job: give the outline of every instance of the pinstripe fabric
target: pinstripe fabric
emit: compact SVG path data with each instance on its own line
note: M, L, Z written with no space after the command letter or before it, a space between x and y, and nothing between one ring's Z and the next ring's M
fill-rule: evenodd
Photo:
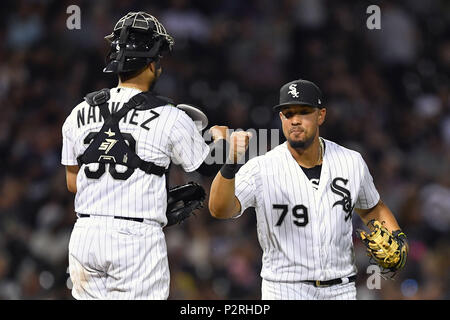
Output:
M105 216L94 216L90 218L79 218L74 226L69 245L69 271L73 285L72 294L77 299L167 299L169 292L169 273L164 234L157 223L149 220L145 223L124 220L120 220Z
M351 276L357 272L354 260L352 237L352 220L344 210L343 200L345 193L335 189L347 189L351 199L351 207L366 209L375 206L379 200L379 195L375 187L367 166L359 153L343 147L329 140L323 139L326 146L319 184L316 189L290 153L285 142L264 155L249 160L237 173L235 183L236 189L235 193L241 204L242 212L249 207L256 207L258 238L263 251L261 277L269 283L276 283L265 289L271 292L275 290L277 299L295 299L334 296L307 285L299 284L301 280L328 280ZM306 290L312 293L303 293L297 296L292 293ZM340 292L339 288L334 288L335 292ZM342 285L347 289L351 286Z
M75 211L79 214L91 214L90 218L79 218L74 226L69 245L69 270L73 284L72 295L77 299L168 299L170 280L165 239L162 227L168 222L165 213L167 205L166 184L165 176L149 175L137 168L126 180L115 180L109 172L109 163L104 174L97 179L88 178L84 171L86 165L82 166L77 176L77 193L75 199ZM132 110L119 122L120 132L130 134L136 142L136 152L142 159L167 168L171 161L182 166L185 171L192 171L198 168L207 156L209 149L192 121L185 112L170 105L166 105L149 110ZM63 136L62 165L77 165L76 158L85 151L88 145L84 144L85 137L92 132L98 132L103 124L98 108L92 108L85 101L76 106L66 120L62 129ZM108 104L110 110L117 111L134 95L141 91L129 88L114 88L110 90L111 98ZM126 220L114 219L114 216L144 218L144 223ZM88 164L89 170L94 171L98 169L99 164ZM116 170L121 173L128 169L124 166L116 165Z

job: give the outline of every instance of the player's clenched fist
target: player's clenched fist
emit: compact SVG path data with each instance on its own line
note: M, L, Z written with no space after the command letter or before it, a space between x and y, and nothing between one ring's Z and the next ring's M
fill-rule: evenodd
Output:
M228 133L228 129L230 129L226 126L213 125L209 130L209 131L211 134L214 142L215 141L222 139L228 140L227 139L229 134Z
M252 137L252 133L251 132L241 131L237 131L239 132L234 132L231 134L229 142L230 142L230 150L228 160L232 162L233 163L237 163L240 158L244 155L248 147L250 138Z

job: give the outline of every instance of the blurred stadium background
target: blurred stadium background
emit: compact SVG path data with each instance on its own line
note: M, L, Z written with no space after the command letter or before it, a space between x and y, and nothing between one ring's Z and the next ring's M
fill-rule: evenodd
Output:
M368 260L360 243L355 239L356 259L359 271L358 294L359 299L450 299L450 103L449 96L450 54L450 2L445 0L360 1L304 0L260 0L82 1L22 0L1 2L0 35L0 154L0 299L71 299L67 255L68 242L74 221L73 196L66 189L64 169L60 162L62 123L71 110L88 92L116 85L116 79L102 73L107 44L103 37L110 33L115 22L129 11L146 11L156 16L174 37L176 42L173 54L163 60L164 72L155 90L177 101L201 106L209 116L210 124L220 124L235 128L279 128L278 117L271 113L271 106L277 103L280 85L302 77L316 82L324 91L328 109L327 120L321 131L322 136L361 152L368 164L382 198L392 210L409 238L410 254L406 269L393 281L382 280L381 289L369 290L366 285ZM186 223L166 230L171 274L171 299L260 299L261 253L257 242L254 214L249 213L234 221L215 221L206 209ZM212 179L193 174L187 175L176 166L171 172L171 185L195 179L208 188ZM375 3L381 7L381 30L368 30L366 7ZM66 8L74 3L81 8L81 30L68 30ZM354 227L362 227L359 218L354 218Z

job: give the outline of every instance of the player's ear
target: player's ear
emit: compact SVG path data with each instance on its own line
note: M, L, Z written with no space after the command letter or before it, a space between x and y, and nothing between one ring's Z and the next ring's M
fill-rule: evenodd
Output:
M156 63L152 62L148 64L148 67L151 72L151 73L156 74L156 71L155 64Z
M319 115L318 116L318 122L319 126L322 125L325 120L326 114L326 108L322 108L318 110Z
M160 63L153 61L148 66L148 67L153 74L154 75L157 77L159 77L162 72L162 69Z

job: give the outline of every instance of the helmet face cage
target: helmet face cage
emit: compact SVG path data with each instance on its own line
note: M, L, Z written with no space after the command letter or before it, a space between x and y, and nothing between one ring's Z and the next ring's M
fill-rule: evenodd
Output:
M167 32L163 25L153 16L147 13L143 12L130 12L119 20L114 27L113 31L114 32L104 38L111 42L112 42L114 37L120 35L120 30L124 27L125 21L129 19L133 19L130 28L147 32L150 30L157 36L161 36L167 41L170 52L174 44L174 39Z
M118 73L127 71L140 69L153 60L154 61L160 59L163 53L172 51L174 40L167 32L163 25L153 16L144 12L130 12L119 20L116 24L112 33L104 38L111 43L111 50L107 58L107 65L103 72L111 72Z

